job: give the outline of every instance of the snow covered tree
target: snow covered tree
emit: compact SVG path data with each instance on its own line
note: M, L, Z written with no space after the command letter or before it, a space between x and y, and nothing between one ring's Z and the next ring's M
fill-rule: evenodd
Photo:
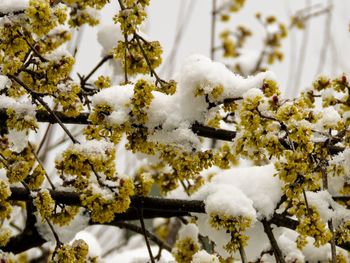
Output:
M263 48L253 59L247 59L243 46L253 33L250 28L242 26L216 33L216 23L225 23L245 5L245 0L213 0L211 58L192 54L173 78L164 78L157 69L162 65L162 47L158 41L150 39L140 28L147 16L148 0L118 0L119 11L113 16L114 25L100 30L98 37L103 49L102 58L87 75L73 74L79 42L71 37L86 24L93 26L99 24L98 13L109 1L104 0L1 0L0 5L0 219L0 262L101 262L113 251L131 250L139 262L166 262L171 259L181 263L231 262L349 262L350 242L350 82L346 74L330 77L321 75L295 98L284 98L278 83L278 78L267 68L283 59L282 43L291 30L303 30L311 18L332 12L330 6L322 6L318 11L307 7L291 17L289 24L281 23L276 16L255 15L264 29ZM127 238L119 234L117 246L103 253L93 253L98 245L91 235L80 238L78 231L97 226L100 232L117 232L116 227L140 234L147 248L147 255L124 242ZM113 72L96 76L96 72L108 63ZM153 220L153 229L145 223ZM102 247L109 242L99 240Z

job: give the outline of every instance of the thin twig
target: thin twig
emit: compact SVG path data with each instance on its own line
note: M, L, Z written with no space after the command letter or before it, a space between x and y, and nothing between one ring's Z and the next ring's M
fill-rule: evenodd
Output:
M211 39L210 54L211 60L214 60L215 52L215 45L216 27L216 21L217 15L216 17L216 12L217 6L216 8L217 2L217 0L212 0L212 6L211 23Z
M41 55L38 51L28 40L18 29L17 31L24 39L27 44L30 48L35 54L42 62L48 62L48 60Z
M35 158L39 165L41 166L45 173L45 176L49 183L52 189L55 190L55 187L53 183L49 177L45 169L44 168L43 164L38 155L37 154L37 153L31 143L28 142L29 147L30 147Z
M50 122L47 127L43 137L39 144L39 145L36 152L39 156L40 153L40 149L41 150L49 134L50 130L52 126L52 125Z
M311 212L309 206L308 201L305 190L303 188L302 192L303 190L303 195L307 211L309 217L310 215L311 217Z
M144 222L143 214L143 210L142 206L137 209L141 226L142 230L145 240L148 252L152 263L155 263L155 260L152 253L150 245L148 239Z
M124 50L124 77L125 83L128 83L128 79L127 64L127 55L128 43L129 45L128 41L128 37L127 34L124 34L125 49Z
M59 238L53 226L49 220L50 219L45 218L45 219L49 226L51 230L56 241L56 247L60 247L58 246L62 245L62 243Z
M13 75L8 74L7 76L12 79L20 85L28 92L32 95L32 97L40 103L54 118L57 122L62 128L66 133L72 141L74 143L79 143L72 135L70 132L62 122L58 116L56 115L55 111L51 110L51 109L48 105L36 92L32 90L24 83L17 77Z

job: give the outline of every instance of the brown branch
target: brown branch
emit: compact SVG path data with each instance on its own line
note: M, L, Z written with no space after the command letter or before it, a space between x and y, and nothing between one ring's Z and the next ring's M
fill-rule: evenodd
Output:
M194 200L190 200L168 199L157 197L152 197L132 196L130 208L138 208L142 202L142 207L146 210L172 212L176 211L178 214L182 214L191 212L198 213L205 213L205 206L202 201ZM58 203L73 206L81 206L80 196L77 192L57 191L48 189L52 198ZM22 187L11 187L11 195L8 200L25 201L29 200L31 196L29 191Z
M115 224L117 222L129 220L139 220L137 209L142 201L144 211L143 215L145 219L150 218L162 217L166 218L175 217L189 216L189 213L205 213L205 205L203 201L195 200L190 200L170 199L155 197L151 197L133 196L131 200L130 208L124 213L116 214L115 218L111 224ZM56 202L63 204L80 206L81 204L79 193L73 192L68 192L49 190L52 197ZM280 227L285 227L294 230L296 229L299 223L295 220L283 215L275 213L269 221L270 224L274 224ZM25 201L30 200L31 197L28 190L22 187L11 187L11 193L10 200ZM350 241L336 245L350 252ZM90 223L94 225L94 222Z
M52 111L50 113L44 110L36 110L36 119L40 122L58 123L71 124L80 124L84 125L91 124L88 118L90 113L81 113L75 117L70 117L66 116L63 112L50 110ZM204 137L214 139L232 142L236 136L236 132L229 130L212 128L198 123L191 124L191 130L200 137ZM336 146L334 141L326 145L327 148L332 155L342 152L345 148L341 146ZM0 121L6 121L7 118L6 109L0 109ZM288 149L290 148L288 140L284 138L280 138L280 143ZM235 99L226 99L229 100L236 100L240 98Z
M127 61L127 57L128 43L129 45L128 41L128 37L127 34L124 34L125 49L124 50L124 77L125 83L128 83L128 76Z
M57 118L52 115L46 111L42 110L38 110L36 113L36 119L40 122L48 122L54 124L58 122L57 117L62 123L69 124L80 124L84 125L91 124L88 118L90 113L82 113L75 117L68 117L62 112L57 111L53 111L53 112ZM193 132L202 137L213 138L220 140L229 141L233 141L236 135L236 132L222 129L218 129L205 126L201 124L196 123L192 124L191 128ZM6 109L0 109L0 119L5 121L8 118L6 113Z
M285 261L281 251L275 238L273 234L272 229L270 225L270 223L265 220L260 221L262 222L264 229L265 232L268 237L269 240L274 254L276 259L276 262L279 263L285 263Z

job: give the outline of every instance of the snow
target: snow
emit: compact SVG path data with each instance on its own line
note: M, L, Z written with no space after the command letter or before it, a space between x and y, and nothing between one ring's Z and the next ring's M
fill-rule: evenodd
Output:
M253 201L248 198L240 189L232 185L221 184L209 185L207 195L204 200L206 212L208 215L213 213L217 214L221 214L234 217L238 216L242 216L252 218L254 221L256 218L256 212L253 207ZM206 186L205 186L199 194L205 190Z
M80 144L74 144L70 146L70 149L74 151L75 150L87 156L96 155L102 156L102 158L108 158L106 151L114 148L114 144L103 140L87 140L87 141Z
M102 54L103 56L109 54L112 50L117 45L118 41L122 41L123 39L119 26L114 24L109 24L111 25L105 25L100 27L97 34L97 39L99 43L102 47L103 49Z
M223 93L215 100L219 102L226 98L233 98L242 97L244 93L251 89L255 89L251 93L259 93L258 89L262 86L264 79L274 79L274 75L270 72L261 73L247 78L234 74L221 63L214 62L202 55L191 55L185 62L180 73L176 76L177 88L175 94L171 96L157 91L152 92L154 97L147 111L148 115L148 121L146 125L151 135L150 140L157 142L165 142L187 148L188 150L197 149L201 147L200 141L190 128L194 122L203 123L210 117L208 111L208 104L204 96L195 96L197 88L203 89L205 94L209 94L217 87L221 85L224 89ZM101 91L92 97L92 105L105 104L110 106L113 112L106 118L110 123L120 125L128 119L131 108L130 100L133 95L133 85L128 85L122 86L115 86ZM100 36L101 42L110 30L105 29ZM107 43L104 48L108 49L111 45Z
M251 227L247 229L246 233L249 237L248 244L246 250L249 260L253 261L257 260L261 252L265 250L268 241L263 229L262 225L258 220L271 218L278 203L282 195L282 182L274 174L276 173L273 164L263 166L235 168L219 172L213 176L212 180L197 191L191 198L200 200L204 200L206 212L208 214L213 212L233 216L246 216L252 218L252 223ZM225 258L230 255L223 248L230 239L230 235L224 230L217 230L211 227L208 215L200 214L195 214L198 218L198 228L201 235L208 236L216 245L217 253Z
M106 262L113 262L134 263L141 263L150 262L148 251L146 247L142 247L140 248L132 249L121 252L113 253L112 255L105 258ZM157 263L165 263L176 262L173 259L172 255L167 251L163 250L162 253L160 260L156 260ZM151 246L152 253L154 256L157 255L159 249L158 246Z
M120 125L127 121L129 114L131 110L130 105L130 101L133 95L133 85L129 84L124 86L115 86L101 90L100 92L92 97L92 104L95 108L96 105L107 105L111 107L113 112L107 117L107 121L112 125Z
M255 76L252 76L245 78L239 75L235 74L222 63L211 61L208 57L196 54L188 57L182 69L180 83L189 90L194 89L199 86L203 88L206 94L209 94L216 86L224 86L224 92L218 100L221 101L225 98L235 98L240 97L248 90L252 88L261 87L264 79L275 79L273 72L266 72L260 73Z
M260 54L260 52L256 50L241 49L240 52L240 56L235 59L234 58L234 63L238 65L241 71L244 75L249 75L254 69L255 68L259 58Z
M16 152L18 153L22 152L24 148L28 145L28 131L26 130L22 130L18 131L15 129L10 129L8 133L7 137L9 141L10 147L11 150Z
M348 172L349 174L350 170L350 148L348 148L343 151L344 159L344 170Z
M331 258L331 248L330 244L323 245L318 248L313 245L314 239L310 237L306 237L308 242L305 248L301 251L296 248L296 240L298 236L298 233L290 229L282 228L280 235L276 239L283 254L286 255L286 260L288 259L292 260L286 262L294 262L293 259L296 260L296 259L301 260L298 262L328 262ZM337 249L337 254L343 254L347 259L347 252L339 247ZM346 261L349 262L349 259Z
M29 1L30 0L0 0L0 13L7 13L24 10L25 9L28 7Z
M350 210L339 204L335 202L329 192L325 190L326 191L310 192L306 192L307 197L309 204L315 206L321 217L324 222L326 222L331 219L333 220L333 224L336 229L340 224L349 220L350 220Z
M63 57L71 57L71 55L63 46L61 47L60 47L51 52L44 55L43 55L45 59L49 60L50 61L60 60Z
M253 88L249 90L244 93L243 98L244 99L250 99L252 100L256 98L257 97L263 98L261 97L263 97L263 93L261 89L255 88Z
M328 163L331 165L342 167L344 172L344 176L334 175L328 177L328 182L329 190L332 195L339 195L341 190L342 190L343 186L350 183L350 149L346 148L344 151L332 157L332 160Z
M98 241L94 235L86 231L81 231L77 233L71 243L75 240L83 239L88 245L89 247L89 257L92 257L99 256L102 254L102 250L101 246Z
M208 254L205 250L201 250L199 251L193 255L192 262L193 263L218 263L220 262L218 258L214 255L212 255Z
M11 85L11 81L10 80L7 76L3 75L0 75L0 91L7 87Z
M295 241L296 239L296 232L292 231L283 231L281 235L278 237L277 241L285 257L286 262L305 262L305 258L302 252L297 247L297 245Z
M335 126L341 121L341 117L338 112L333 108L335 107L328 107L323 109L322 110L322 117L320 121L321 125L324 127L330 127Z
M306 194L309 205L314 206L316 207L318 212L319 212L323 222L326 222L332 218L333 212L330 208L331 208L330 203L332 202L332 198L328 191L320 191L316 192L306 192Z
M211 241L215 242L216 246L215 247L216 252L221 256L226 259L230 255L224 248L227 243L231 240L230 234L226 233L226 230L223 229L217 230L211 227L208 216L204 214L196 214L198 228L201 235L209 237Z
M186 225L185 225L179 230L178 234L178 238L179 240L182 239L190 238L196 242L198 242L198 229L196 225L191 223Z
M25 118L34 118L35 114L35 107L31 102L28 97L24 96L15 99L4 95L0 95L0 108L11 108L15 110L16 114Z
M100 14L99 10L98 10L95 8L89 7L88 5L88 7L84 9L84 13L85 12L91 17L96 20L99 20L100 18Z
M270 35L279 34L281 30L280 29L279 25L276 23L272 23L274 24L269 24L266 29L266 30Z
M208 188L211 190L199 190L199 192L195 194L193 198L203 199L204 195L200 192L206 191L213 192L217 191L222 192L223 199L226 199L225 194L234 194L237 188L237 194L244 195L248 199L252 201L252 206L256 209L258 218L265 218L269 219L273 214L274 210L282 195L282 183L277 176L273 175L277 173L272 163L268 165L262 166L235 168L223 171L214 176L210 183L209 183L201 189ZM228 188L226 193L220 190L221 186ZM219 202L221 205L222 201Z
M334 98L336 94L334 90L332 89L325 89L322 93L322 99L325 100Z

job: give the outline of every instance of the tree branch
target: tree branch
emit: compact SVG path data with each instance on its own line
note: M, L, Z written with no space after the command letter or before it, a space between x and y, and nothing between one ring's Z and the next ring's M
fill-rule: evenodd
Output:
M285 261L281 251L275 238L273 234L272 229L270 225L270 223L265 220L260 221L262 222L264 229L265 232L268 237L273 251L275 256L276 260L277 263L285 263Z
M192 200L170 199L155 197L151 197L133 196L131 200L130 208L125 213L117 214L116 213L115 218L110 224L116 224L117 222L129 220L138 220L139 216L136 209L140 206L141 201L144 210L143 217L146 219L151 218L162 217L166 218L188 216L192 213L205 213L205 205L203 201L197 200ZM52 197L56 202L63 204L80 206L81 204L79 193L49 190ZM299 222L284 215L275 213L269 221L270 224L274 224L279 227L283 227L294 230L298 227ZM29 191L22 187L11 187L11 191L12 193L9 200L25 201L30 200L31 196ZM350 252L350 241L336 245ZM92 225L97 223L91 222Z
M36 117L39 122L47 122L53 124L58 123L57 118L64 124L80 124L84 125L91 124L88 118L90 113L82 113L75 117L68 117L62 112L57 111L53 111L54 116L46 111L42 110L38 110L36 113ZM202 137L212 138L220 140L229 141L233 141L236 135L236 132L222 129L218 129L205 126L201 124L196 123L192 124L191 128L193 132ZM7 118L6 109L0 109L0 119L5 121Z

